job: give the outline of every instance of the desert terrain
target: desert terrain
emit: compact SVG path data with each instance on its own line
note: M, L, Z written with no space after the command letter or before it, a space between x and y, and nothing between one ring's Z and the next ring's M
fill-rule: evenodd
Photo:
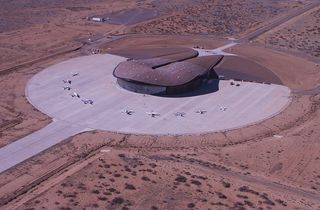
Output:
M320 57L320 51L319 47L320 45L319 41L320 29L320 7L317 7L302 15L302 17L298 17L267 33L259 37L255 42L260 43L266 46L271 47L278 49L290 51L296 53L302 52L315 57Z
M307 1L256 1L252 0L240 1L234 1L230 0L226 1L191 1L185 0L183 1L166 1L166 4L162 1L155 1L150 6L153 8L159 8L162 13L165 14L165 17L154 20L134 26L129 30L132 32L140 32L148 34L206 34L214 35L217 37L233 37L238 38L244 33L254 29L263 25L270 19L282 15L285 10L287 12L300 7L307 3Z
M320 40L317 34L319 7L315 8L259 36L250 43L242 44L225 50L252 60L272 70L292 91L290 104L280 113L262 122L242 128L223 132L188 135L158 136L123 134L97 130L78 134L0 174L0 209L186 209L320 209L320 148L319 139L320 107L319 84L320 80L319 51ZM137 47L178 46L212 49L227 44L230 37L238 38L293 10L301 8L312 1L269 0L265 1L198 1L101 1L50 1L50 5L43 1L28 1L2 2L0 28L0 147L7 145L47 125L51 119L33 107L25 97L25 87L31 77L48 66L85 54L91 54L94 48L103 53ZM160 17L128 25L123 24L96 23L85 19L92 16L110 14L136 8L155 9ZM98 40L90 42L89 38Z

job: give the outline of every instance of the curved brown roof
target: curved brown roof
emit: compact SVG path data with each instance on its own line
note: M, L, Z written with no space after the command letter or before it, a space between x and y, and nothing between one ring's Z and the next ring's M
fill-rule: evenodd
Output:
M224 76L227 79L231 79L249 81L263 83L283 84L279 77L276 75L270 70L254 62L249 60L242 57L234 56L225 56L222 61L218 65L214 67L214 71L220 76Z
M149 66L154 69L159 67L167 65L174 62L178 62L196 57L198 56L198 52L196 51L193 52L192 51L186 52L185 52L174 54L158 57L146 59L142 59L138 61Z
M126 48L122 49L122 48L115 49L111 49L107 51L108 53L121 56L124 57L137 60L138 59L147 59L151 58L169 56L171 55L184 53L192 55L198 55L197 51L190 48L178 47L170 48L172 47L145 47L143 48L135 48L129 49L131 48Z
M165 86L176 86L188 83L199 76L206 74L210 69L220 61L223 56L217 55L213 55L211 56L198 57L178 62L176 62L178 58L174 56L170 58L170 56L166 56L166 61L171 60L170 64L166 65L162 65L159 67L158 63L165 63L163 62L159 62L158 58L152 59L148 59L148 63L143 60L136 60L126 61L119 64L114 71L114 76L118 78L152 85Z

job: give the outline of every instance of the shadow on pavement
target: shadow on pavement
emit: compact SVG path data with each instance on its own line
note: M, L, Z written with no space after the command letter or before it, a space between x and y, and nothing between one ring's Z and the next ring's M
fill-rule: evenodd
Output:
M219 80L217 79L212 79L210 80L204 80L200 86L194 90L192 91L180 94L164 95L157 95L160 97L174 98L183 97L191 97L208 94L216 92L219 90Z

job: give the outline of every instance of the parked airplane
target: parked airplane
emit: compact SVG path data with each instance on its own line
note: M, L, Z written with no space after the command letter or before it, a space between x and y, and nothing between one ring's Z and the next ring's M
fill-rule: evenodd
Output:
M129 110L125 109L120 111L123 113L124 113L128 115L131 115L136 112L133 110Z
M182 112L177 112L176 111L175 116L182 117L183 117L187 114L186 113Z
M220 110L222 111L226 111L228 109L226 107L220 106Z
M152 111L150 112L145 112L152 117L155 117L160 116L160 113Z
M73 97L77 97L80 98L80 95L78 93L74 92L72 92L74 93L70 95Z
M67 83L71 84L72 83L71 80L61 80L65 83Z
M66 90L71 90L71 87L69 86L64 86L63 89Z
M208 111L203 110L199 110L197 111L196 112L196 113L203 114L204 114Z
M84 99L86 100L82 99L81 101L85 104L93 104L93 100L89 99Z

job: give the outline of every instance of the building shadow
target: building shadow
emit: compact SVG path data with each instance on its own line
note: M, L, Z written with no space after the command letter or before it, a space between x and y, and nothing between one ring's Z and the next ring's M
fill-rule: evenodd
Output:
M179 94L161 95L157 95L160 97L172 98L185 97L192 97L201 95L210 94L219 91L219 79L209 79L211 80L206 80L202 81L201 85L195 89L189 92L187 92Z

